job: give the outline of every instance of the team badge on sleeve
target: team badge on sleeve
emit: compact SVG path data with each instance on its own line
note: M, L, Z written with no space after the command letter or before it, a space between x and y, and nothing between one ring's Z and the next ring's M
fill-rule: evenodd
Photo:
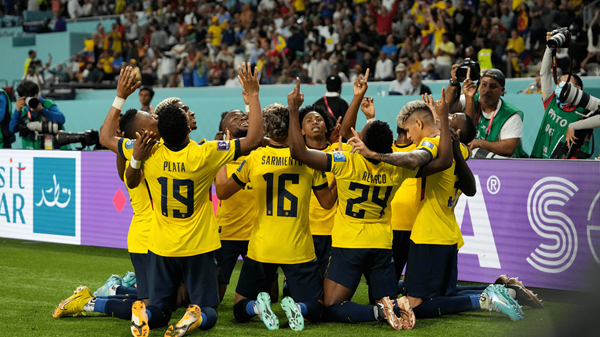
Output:
M220 151L229 151L230 149L230 142L226 141L218 141L217 144L217 150Z
M127 149L131 149L134 148L134 144L135 140L128 140L125 144L125 148Z
M344 153L340 152L335 152L333 153L332 154L334 163L335 162L346 162L346 157Z
M430 141L425 140L424 142L423 140L422 146L425 147L429 148L429 149L433 150L434 146Z

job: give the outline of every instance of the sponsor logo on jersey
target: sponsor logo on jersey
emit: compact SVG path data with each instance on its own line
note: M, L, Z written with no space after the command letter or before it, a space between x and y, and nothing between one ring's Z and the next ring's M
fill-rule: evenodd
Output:
M127 149L131 149L134 148L134 144L135 140L128 140L125 144L125 148Z
M217 150L220 151L229 151L230 149L230 142L226 141L218 141L217 144Z
M425 140L425 141L422 142L422 146L425 147L429 148L429 149L433 150L434 146L430 141Z

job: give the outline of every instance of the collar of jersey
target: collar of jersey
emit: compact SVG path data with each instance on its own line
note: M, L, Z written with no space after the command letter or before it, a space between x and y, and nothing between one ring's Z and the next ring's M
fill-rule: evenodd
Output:
M165 145L170 151L177 152L182 150L186 147L187 147L190 142L188 141L187 143L177 146L171 146L164 143L164 147Z
M289 148L289 145L281 145L283 146L277 145L269 144L266 146L276 148Z
M405 144L399 144L395 141L394 140L394 145L398 148L405 148L410 146L414 143L412 142Z

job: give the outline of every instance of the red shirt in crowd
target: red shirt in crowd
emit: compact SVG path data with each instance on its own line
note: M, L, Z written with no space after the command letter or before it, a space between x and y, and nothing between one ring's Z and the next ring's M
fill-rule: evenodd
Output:
M383 16L376 11L372 2L370 5L370 9L377 21L378 33L381 35L387 35L392 33L392 24L398 8L398 1L395 1L392 10L385 16Z

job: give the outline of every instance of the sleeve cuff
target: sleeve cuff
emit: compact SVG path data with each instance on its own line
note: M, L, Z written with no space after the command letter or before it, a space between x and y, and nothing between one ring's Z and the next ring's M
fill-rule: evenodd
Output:
M318 186L314 186L311 188L315 191L321 190L328 187L328 184L326 183L323 184Z
M234 160L238 159L241 155L241 143L239 138L235 140L235 149ZM244 185L245 187L245 184Z
M235 182L239 185L243 187L247 184L246 183L241 181L237 176L238 175L234 174L231 176Z
M416 150L420 150L424 151L429 154L429 158L428 163L432 161L433 160L433 156L432 152L428 149L423 147L419 148Z
M127 159L124 154L123 150L123 146L124 138L120 138L118 142L118 148L119 154L123 159L127 160Z
M327 158L327 167L326 171L329 172L331 172L332 166L332 155L329 153L326 154Z

